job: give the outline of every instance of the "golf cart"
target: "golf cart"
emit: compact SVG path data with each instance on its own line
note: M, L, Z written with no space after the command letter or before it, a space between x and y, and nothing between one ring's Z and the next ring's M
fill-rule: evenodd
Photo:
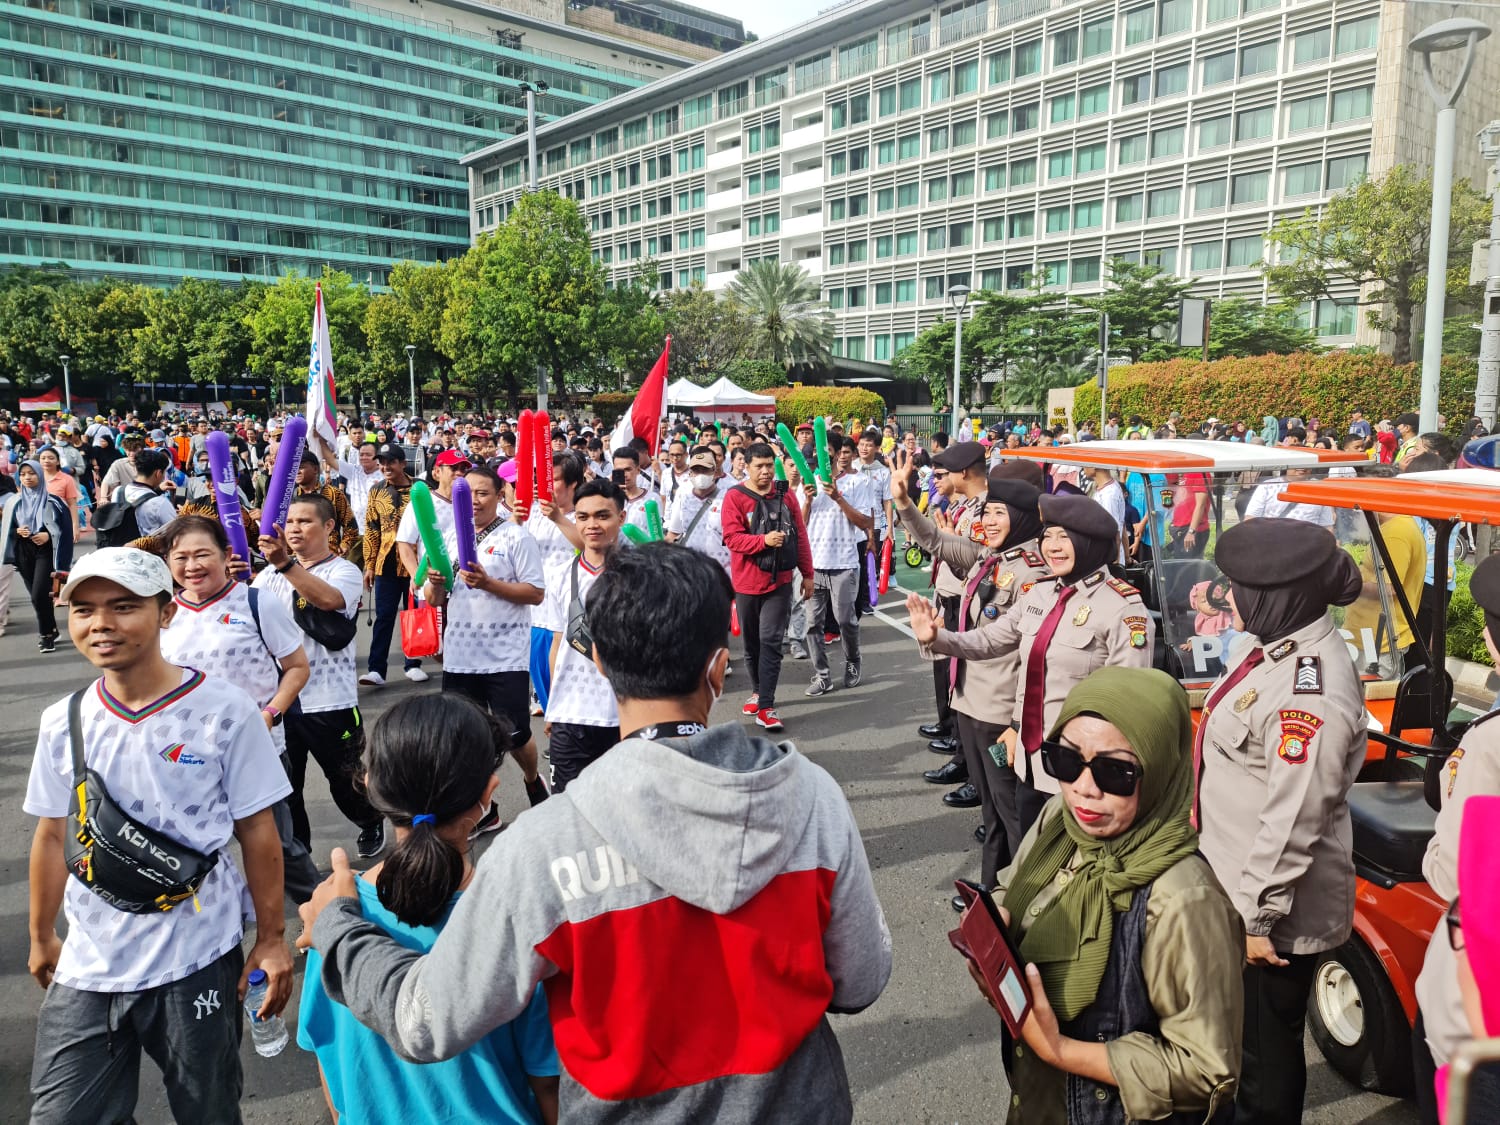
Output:
M1420 866L1434 828L1443 762L1460 739L1464 724L1451 723L1452 683L1445 668L1448 590L1439 580L1430 637L1415 637L1428 663L1405 672L1398 686L1390 724L1369 736L1385 748L1380 763L1370 763L1350 794L1357 881L1354 934L1345 945L1325 955L1318 968L1308 1010L1313 1037L1333 1067L1358 1085L1387 1094L1409 1094L1412 1087L1409 1038L1416 1011L1415 985L1432 932L1447 905L1426 884ZM1388 479L1358 478L1288 484L1282 491L1282 500L1362 513L1378 552L1386 556L1377 513L1420 517L1433 526L1433 575L1449 573L1452 533L1462 522L1500 524L1500 479L1489 469L1461 469L1403 475ZM1414 614L1398 584L1393 587L1401 612Z

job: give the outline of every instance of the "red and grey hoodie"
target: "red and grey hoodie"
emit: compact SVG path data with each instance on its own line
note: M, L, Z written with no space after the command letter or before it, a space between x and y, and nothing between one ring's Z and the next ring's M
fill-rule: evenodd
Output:
M777 1122L781 1125L848 1123L853 1115L842 1054L825 1015L862 1010L880 996L891 971L891 943L854 818L836 781L790 746L748 735L739 725L723 725L677 740L632 738L612 748L563 793L526 813L491 846L430 953L419 956L361 917L357 899L339 899L322 913L313 931L327 991L412 1062L450 1058L523 1011L538 981L544 983L562 1070L561 1119L571 1122Z

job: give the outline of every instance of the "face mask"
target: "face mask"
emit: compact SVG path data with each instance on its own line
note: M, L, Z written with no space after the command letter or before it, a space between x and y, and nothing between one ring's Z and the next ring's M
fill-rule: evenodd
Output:
M707 663L704 674L705 682L708 686L711 695L710 714L722 697L722 691L714 690L710 676L710 672L720 653L727 653L727 649L719 648L712 653Z
M693 489L700 491L705 491L713 486L715 479L712 473L695 472L690 475L690 479Z

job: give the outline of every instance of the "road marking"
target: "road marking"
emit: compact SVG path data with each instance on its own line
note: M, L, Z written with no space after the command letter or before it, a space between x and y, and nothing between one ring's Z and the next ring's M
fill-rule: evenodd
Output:
M888 614L877 604L873 616L915 641L915 635L908 624L895 618ZM887 589L896 591L903 595L907 592L893 577ZM893 604L899 607L904 604L904 596Z

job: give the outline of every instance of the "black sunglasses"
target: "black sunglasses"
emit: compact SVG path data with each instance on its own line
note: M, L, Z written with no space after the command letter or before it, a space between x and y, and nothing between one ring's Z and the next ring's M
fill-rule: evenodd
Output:
M1110 757L1099 756L1087 761L1077 749L1056 741L1043 741L1040 747L1044 772L1062 782L1069 783L1076 782L1086 768L1090 770L1097 786L1103 793L1124 797L1134 794L1144 772L1138 764Z
M1465 950L1465 943L1463 935L1459 898L1455 898L1445 913L1445 918L1449 943L1452 950L1457 952Z

